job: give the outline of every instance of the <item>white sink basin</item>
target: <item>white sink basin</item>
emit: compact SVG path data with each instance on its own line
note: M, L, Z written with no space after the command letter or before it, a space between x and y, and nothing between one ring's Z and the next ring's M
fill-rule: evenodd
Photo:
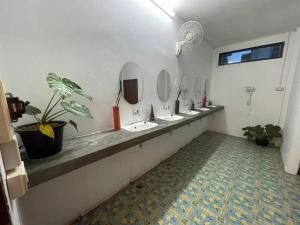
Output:
M203 107L202 107L200 108L196 108L196 110L205 111L209 111L211 109Z
M200 113L200 112L195 111L191 110L187 110L181 113L184 113L182 114L192 115L196 115Z
M158 118L166 121L177 121L182 119L185 117L178 115L171 115L164 117L162 117Z
M124 129L130 132L137 132L142 131L153 128L157 126L158 126L158 124L151 122L139 122L137 123L131 124L123 127L123 129Z

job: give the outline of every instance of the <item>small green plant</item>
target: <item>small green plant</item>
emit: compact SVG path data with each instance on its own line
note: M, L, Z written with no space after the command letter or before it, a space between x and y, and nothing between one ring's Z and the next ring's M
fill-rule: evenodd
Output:
M62 78L54 73L49 73L47 77L47 81L50 88L54 92L46 108L42 114L41 110L36 107L30 105L26 105L25 109L25 113L34 117L38 124L38 127L41 133L53 139L54 139L54 133L53 129L51 125L55 119L67 113L71 113L77 116L87 117L92 118L88 108L85 106L73 100L67 100L75 94L79 95L91 101L92 97L86 94L80 86L74 82L66 78ZM77 125L73 120L68 120L69 124L71 125L78 131ZM60 103L62 109L53 112L56 107ZM41 114L41 116L37 115Z
M244 132L244 136L248 137L248 139L253 140L266 140L271 141L275 138L280 137L282 137L281 132L280 134L281 128L281 127L270 124L268 124L264 127L263 127L260 125L254 126L256 127L251 127L249 126L242 129Z

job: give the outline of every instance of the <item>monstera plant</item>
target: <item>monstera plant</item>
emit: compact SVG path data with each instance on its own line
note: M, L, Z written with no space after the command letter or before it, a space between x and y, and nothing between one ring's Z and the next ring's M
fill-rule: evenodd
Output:
M25 105L25 113L34 117L37 123L24 125L16 128L16 132L20 134L26 150L30 158L41 158L49 156L61 151L62 147L63 132L63 128L67 123L64 121L57 121L58 118L68 113L79 116L92 118L88 108L72 99L70 98L74 95L78 95L91 101L92 97L85 93L83 89L77 84L69 79L60 77L54 73L49 73L47 77L49 88L53 90L53 94L48 104L43 112L38 108L29 104ZM72 119L67 122L77 130L77 125ZM60 105L59 109L56 108Z

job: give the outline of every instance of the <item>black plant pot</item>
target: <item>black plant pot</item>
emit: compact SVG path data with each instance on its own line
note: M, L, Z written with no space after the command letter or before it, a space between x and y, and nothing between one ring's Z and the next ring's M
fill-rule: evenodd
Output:
M176 100L175 103L175 114L179 114L179 107L180 103L179 100Z
M54 132L54 140L43 134L40 131L37 127L37 124L29 124L17 127L15 130L20 135L29 158L34 159L44 158L52 155L56 154L62 150L63 134L63 129L67 122L61 121L52 121L52 125Z
M255 141L257 145L264 146L265 147L269 145L269 140L268 140L264 138L265 139L256 139L256 141Z

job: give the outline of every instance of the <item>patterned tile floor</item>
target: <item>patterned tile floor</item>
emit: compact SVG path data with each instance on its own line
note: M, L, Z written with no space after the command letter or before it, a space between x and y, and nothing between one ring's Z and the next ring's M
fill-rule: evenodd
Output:
M73 225L138 225L147 224L151 225L158 224L174 225L219 224L253 224L257 225L272 224L300 224L300 177L286 174L284 171L279 149L260 147L243 139L214 133L207 132L196 139L170 158L130 185L114 197L86 215L78 219Z

